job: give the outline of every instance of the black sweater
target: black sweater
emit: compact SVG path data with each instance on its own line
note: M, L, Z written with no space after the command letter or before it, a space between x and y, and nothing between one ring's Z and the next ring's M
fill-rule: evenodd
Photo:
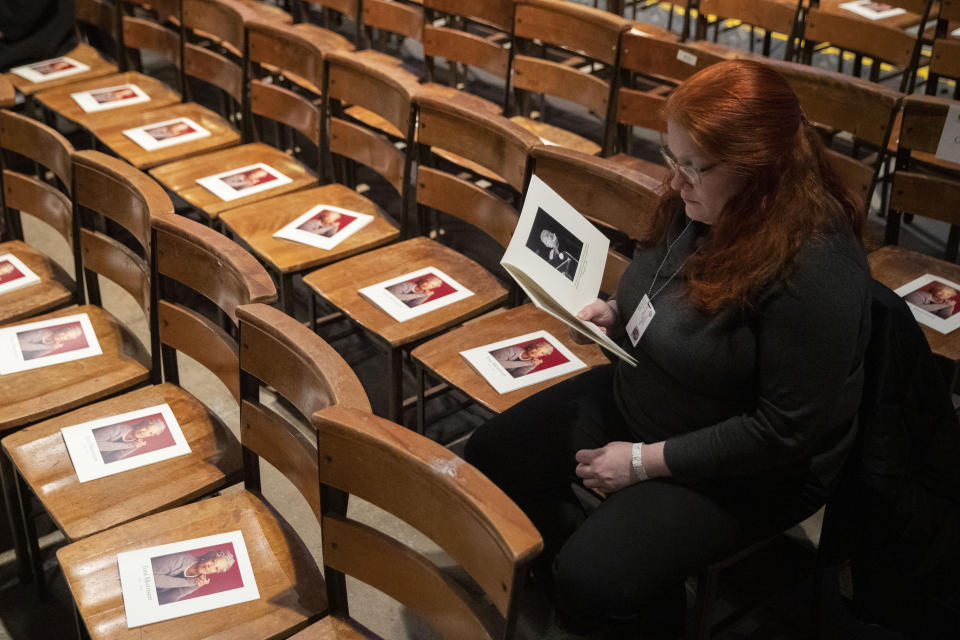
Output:
M636 368L620 362L614 379L616 401L639 441L654 442L665 440L665 461L674 476L685 481L705 481L712 478L761 474L815 475L825 487L833 481L854 435L854 419L862 394L864 353L869 337L870 308L869 269L862 250L852 235L839 233L815 237L801 250L788 280L769 286L750 315L728 310L709 315L696 310L686 296L687 285L681 266L710 227L694 221L671 250L651 291L667 284L653 300L656 315L635 349L625 338L624 345L640 362ZM667 241L675 240L690 220L680 215L662 243L638 252L622 278L617 296L620 318L627 323L665 256Z

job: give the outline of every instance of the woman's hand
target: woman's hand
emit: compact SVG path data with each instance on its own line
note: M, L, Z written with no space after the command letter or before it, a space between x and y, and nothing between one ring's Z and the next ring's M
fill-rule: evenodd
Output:
M577 313L577 317L582 320L591 322L598 326L603 333L610 336L615 330L619 319L615 304L606 302L598 298L587 305ZM571 329L570 334L572 340L579 344L587 344L593 341L578 332Z
M632 469L632 443L624 442L612 442L599 449L583 449L577 452L575 457L578 464L576 468L576 475L584 480L584 486L591 489L597 489L605 493L611 493L636 482Z

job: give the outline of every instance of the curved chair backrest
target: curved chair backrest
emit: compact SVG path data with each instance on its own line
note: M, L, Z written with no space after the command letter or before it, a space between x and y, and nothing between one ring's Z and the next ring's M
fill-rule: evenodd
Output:
M471 599L429 560L386 533L349 518L329 500L325 500L321 528L329 600L335 615L347 614L343 575L350 575L378 589L414 610L444 637L458 640L509 636L515 620L515 606L528 563L542 550L542 538L522 511L485 476L444 447L405 428L362 411L336 405L310 418L318 433L319 473L323 486L361 498L398 517L431 539L470 575L506 620L504 635L492 635L470 605Z
M846 75L800 64L772 61L766 62L785 77L797 95L806 118L811 122L834 132L848 132L856 142L874 152L864 158L832 148L829 153L835 169L840 174L847 186L869 202L880 168L883 164L894 123L902 98L902 93L880 85Z
M261 387L269 386L306 418L315 412L331 406L345 406L365 412L370 412L370 405L362 386L347 363L319 336L283 312L263 304L251 304L237 308L240 330L241 441L244 450L244 476L247 489L260 490L258 458L262 458L286 476L305 498L319 519L321 515L320 496L315 438L306 438L296 426L263 403L260 396Z
M644 32L644 26L639 26L621 34L621 68L635 75L645 76L645 87L619 86L616 98L616 122L633 126L639 126L662 132L666 130L666 124L661 113L662 106L666 99L667 89L678 84L698 71L723 59L718 56L692 48L674 40L669 40ZM655 90L645 90L651 87Z
M185 99L191 99L188 78L195 78L212 85L227 93L239 105L243 104L243 94L246 83L246 71L242 64L246 47L246 32L244 26L244 15L233 5L217 0L182 0L181 11L182 19L184 94ZM220 50L204 46L195 40L212 39Z
M405 195L411 154L398 150L390 140L379 132L359 125L343 118L344 106L354 105L376 114L385 120L388 126L411 146L412 96L416 90L415 86L401 83L386 70L364 62L345 52L332 52L325 56L323 138L327 138L329 153L346 157L374 170L386 179L400 195Z
M117 159L95 151L81 151L73 153L74 237L79 239L77 256L82 256L82 271L86 277L88 301L100 305L99 286L96 278L98 274L106 277L128 292L140 305L146 316L150 318L151 217L174 212L172 203L164 190L144 173ZM113 223L124 229L126 238L120 240L113 234L100 231L101 225L109 229Z
M951 225L950 240L947 244L946 260L956 262L958 250L955 231L960 223L960 181L957 177L960 164L937 159L940 171L929 171L929 161L937 152L943 132L949 123L950 111L960 109L960 101L931 96L910 95L903 99L903 116L897 154L897 167L894 173L890 196L890 213L888 217L886 243L892 244L898 241L900 215L904 213L917 215L942 221Z
M152 219L154 257L154 291L160 344L163 353L165 378L174 383L179 383L175 352L179 351L200 363L219 378L240 403L238 348L236 340L207 314L201 313L196 303L184 304L177 301L183 290L171 286L167 279L174 281L214 303L217 311L237 325L236 310L239 306L257 302L272 303L276 298L276 290L268 273L246 250L216 231L178 215L160 215Z
M72 163L71 158L74 148L59 132L33 119L3 109L0 113L0 151L11 152L31 161L54 174L62 185L62 191L34 176L18 171L16 166L7 167L7 153L0 153L0 201L9 211L5 218L5 232L9 232L12 237L22 238L19 218L13 211L30 214L46 223L56 231L72 246L73 233L71 203L68 196L72 188Z
M517 88L559 97L577 103L606 118L608 113L610 81L581 71L578 68L533 55L538 46L525 46L534 41L564 49L574 54L598 61L617 72L620 34L629 29L631 24L628 20L601 10L562 0L518 0L515 7L512 73L512 84Z
M479 228L504 247L508 245L518 218L519 195L523 192L529 175L529 151L540 139L505 117L477 112L460 106L452 99L423 95L415 99L418 111L417 139L421 160L417 167L417 203L457 217ZM498 176L515 191L514 203L508 203L493 193L459 177L454 173L429 166L427 150L434 147L462 156Z
M103 0L74 0L74 15L77 27L86 38L94 32L101 38L109 38L112 49L106 53L113 60L119 60L118 52L120 41L118 34L118 11L114 3Z
M772 33L783 34L787 39L783 60L793 59L796 51L797 32L801 11L805 3L802 0L791 4L774 0L699 0L692 6L697 12L695 40L702 40L706 39L707 15L716 16L715 20L711 25L719 30L727 19L738 19L745 25L762 28L764 32L762 50L763 56L769 56L772 42ZM688 2L688 11L693 3Z
M266 65L277 68L288 80L317 96L321 95L323 83L323 52L316 42L305 38L288 25L255 21L248 21L246 25L248 42L249 61L253 66ZM250 77L260 77L260 74L254 73Z
M181 65L181 38L179 33L155 21L141 17L123 16L121 27L122 43L126 53L121 60L121 69L125 70L131 66L136 66L138 71L142 71L142 65L138 55L135 59L136 65L131 65L129 61L129 49L137 52L148 51L158 54L168 62L173 64L179 69Z
M510 54L508 44L513 31L514 9L514 0L473 0L469 3L455 0L426 0L423 4L428 16L423 28L423 47L428 69L432 69L432 58L436 57L482 69L498 78L505 80L509 74ZM457 23L476 24L500 38L489 37L484 33L462 27ZM441 15L450 17L445 24L433 24Z

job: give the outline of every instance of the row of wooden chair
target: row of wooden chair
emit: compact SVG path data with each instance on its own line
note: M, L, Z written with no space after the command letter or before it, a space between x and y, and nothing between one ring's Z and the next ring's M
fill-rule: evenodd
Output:
M38 585L44 584L29 498L33 494L70 543L57 553L85 630L94 638L128 637L115 557L118 552L239 529L244 535L262 598L251 603L157 624L150 631L164 637L204 637L225 630L238 637L284 637L302 629L305 638L337 632L366 633L349 618L343 575L353 575L407 604L447 637L498 637L511 627L526 565L540 549L540 538L521 512L492 484L441 446L369 414L367 396L347 364L314 333L287 315L262 303L275 300L275 289L263 268L243 249L215 231L173 214L170 202L155 183L131 166L93 151L71 153L69 167L79 261L77 292L93 302L29 318L35 320L88 313L104 354L7 376L0 403L5 413L3 449L4 487L10 517L18 500L21 513L13 529L29 538L17 551L32 562ZM91 482L79 484L60 433L60 428L165 402L170 405L191 448L190 454ZM492 632L462 590L422 556L346 515L347 495L352 494L377 504L425 533L471 576L503 618ZM260 493L259 459L279 470L307 501L322 526L324 571L319 571L301 539ZM240 442L218 416L179 386L178 357L194 359L223 383L240 407ZM99 274L117 283L143 305L149 327L151 358L131 331L100 308ZM11 127L32 127L34 135L45 126L3 111L5 140ZM246 490L199 502L192 502L242 478ZM262 399L273 393L306 420L298 420Z

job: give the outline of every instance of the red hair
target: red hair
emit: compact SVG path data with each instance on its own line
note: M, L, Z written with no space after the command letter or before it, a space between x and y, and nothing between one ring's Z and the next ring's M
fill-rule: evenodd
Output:
M757 61L733 60L713 64L692 76L670 94L663 109L666 120L682 127L705 154L747 178L743 190L728 201L698 252L689 258L686 267L693 303L706 312L729 306L745 310L754 304L759 293L770 283L786 278L801 247L815 235L845 229L860 241L865 210L861 199L844 186L827 162L819 135L806 121L796 96L782 75ZM682 204L679 193L668 186L659 211L661 231Z

